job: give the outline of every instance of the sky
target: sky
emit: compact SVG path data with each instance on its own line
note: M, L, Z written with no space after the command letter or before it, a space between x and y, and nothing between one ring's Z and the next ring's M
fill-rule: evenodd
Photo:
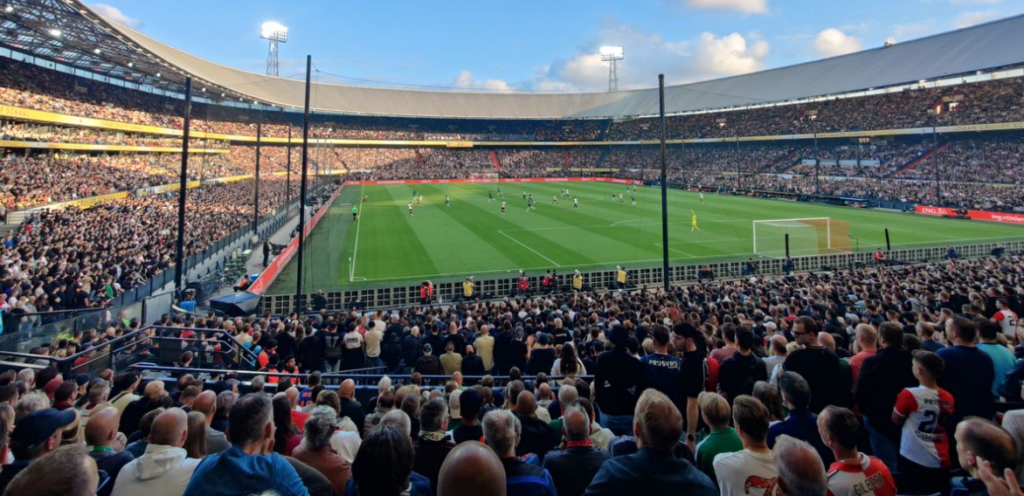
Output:
M654 87L659 73L665 73L667 85L706 80L770 69L881 46L889 36L900 42L1024 13L1024 0L595 0L443 1L411 0L361 1L339 0L275 0L86 0L97 11L172 46L221 64L262 74L266 66L267 42L259 38L259 24L270 19L290 27L289 40L280 47L280 74L284 77L302 78L306 55L312 55L316 81L374 86L491 91L600 91L608 88L608 66L598 55L601 45L622 46L626 57L618 66L620 89Z

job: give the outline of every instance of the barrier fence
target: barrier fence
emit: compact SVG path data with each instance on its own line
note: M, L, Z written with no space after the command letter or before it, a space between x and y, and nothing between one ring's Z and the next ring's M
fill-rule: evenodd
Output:
M356 288L344 291L325 293L328 311L357 307L372 309L418 305L420 301L419 284L406 284L378 287ZM792 272L830 271L874 264L872 252L855 252L799 257L792 257ZM701 279L700 269L708 268L715 278L734 278L748 275L746 260L736 260L671 266L669 275L671 283L695 282ZM910 263L923 263L944 260L947 256L947 247L923 247L886 252L889 260ZM482 298L500 298L514 294L517 288L517 277L477 278L475 294ZM1024 240L1002 243L953 245L961 258L979 258L991 255L994 249L1001 248L1010 253L1024 251ZM300 308L295 306L295 295L263 295L260 311L280 315L307 308L306 302L311 301L311 293L303 296ZM462 294L461 278L444 280L433 280L435 291L434 305L460 301ZM631 285L643 287L663 285L663 269L659 267L630 268L629 281ZM584 286L593 289L612 288L616 287L616 270L598 270L583 272ZM784 258L762 258L757 260L757 275L785 275ZM557 274L557 290L571 289L572 272ZM540 292L543 274L529 275L529 292Z

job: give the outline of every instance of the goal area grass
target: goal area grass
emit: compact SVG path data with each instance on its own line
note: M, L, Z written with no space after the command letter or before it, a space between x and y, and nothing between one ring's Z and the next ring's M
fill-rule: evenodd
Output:
M436 282L474 276L478 279L514 275L521 269L535 275L551 268L561 273L612 268L619 264L629 268L660 266L662 258L661 208L660 188L645 187L603 182L510 182L473 184L347 185L308 238L304 254L304 293L419 283L427 279ZM831 236L847 236L834 249L870 252L885 246L885 231L888 227L893 249L1024 240L1024 226L977 221L947 219L887 211L705 193L703 203L698 193L670 189L668 193L669 249L672 265L701 263L784 255L784 234L791 233L791 254L796 257L814 253L803 240L812 239L817 247L824 228L815 230L820 221L798 221L802 219L828 219L832 226L843 226ZM294 257L266 294L289 294L295 291L297 265ZM772 221L757 227L759 254L754 252L755 221ZM352 220L352 206L359 207L359 220ZM532 195L534 208L528 208L528 198ZM697 229L690 226L696 213Z

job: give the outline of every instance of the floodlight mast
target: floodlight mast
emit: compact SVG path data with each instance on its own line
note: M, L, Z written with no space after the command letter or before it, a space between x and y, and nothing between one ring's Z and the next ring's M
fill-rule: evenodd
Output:
M618 91L618 84L617 61L624 60L624 52L623 47L609 46L602 46L600 49L600 54L602 62L609 62L609 68L608 91Z
M269 47L267 59L266 75L279 76L279 43L285 43L288 39L288 28L279 22L273 21L266 21L261 26L261 38L269 40Z

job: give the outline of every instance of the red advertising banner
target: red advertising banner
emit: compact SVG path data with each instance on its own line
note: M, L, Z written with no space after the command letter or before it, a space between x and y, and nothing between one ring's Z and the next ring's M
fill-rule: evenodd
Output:
M977 220L1018 224L1024 224L1024 214L994 212L975 210L967 210L966 218ZM959 217L957 210L951 208L920 205L915 205L915 213L923 215L950 217Z
M298 248L298 237L294 237L289 243L285 249L277 256L269 264L247 291L251 293L262 295L270 285L276 278L280 272L296 253ZM306 237L310 233L329 209L344 187L344 184L336 190L332 196L306 224L304 230Z
M355 186L362 185L404 185L427 184L458 184L491 183L496 181L492 179L439 179L437 180L396 180L366 181L347 181L346 184ZM573 178L538 178L498 179L497 182L506 183L549 182L608 182L620 184L633 184L631 180L599 177L593 178L571 177Z

